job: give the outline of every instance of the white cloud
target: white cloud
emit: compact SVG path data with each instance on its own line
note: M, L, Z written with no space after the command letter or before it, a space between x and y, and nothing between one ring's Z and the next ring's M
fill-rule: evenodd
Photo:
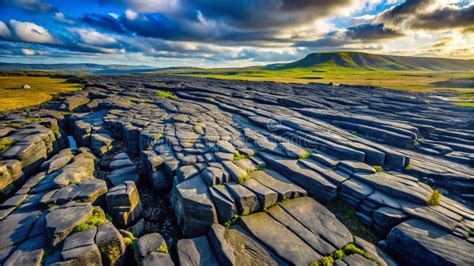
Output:
M2 21L0 21L0 37L8 38L11 37L11 33L7 25Z
M117 42L114 38L108 35L91 30L81 29L70 29L70 31L77 33L82 41L85 43L93 45L107 45L116 44Z
M45 28L34 23L28 22L24 22L11 19L9 23L13 31L18 38L22 41L36 43L53 43L54 41L53 37L50 34Z
M118 14L110 12L110 13L107 14L114 18L116 19L120 16Z
M65 17L65 15L61 12L57 12L54 14L54 18L57 22L58 21L62 23L69 24L69 25L74 24L74 21Z
M24 55L34 55L36 54L34 50L28 49L23 49L21 50Z
M128 9L127 9L125 13L127 19L131 20L135 20L138 16L138 12L137 14L135 11Z
M354 26L357 25L370 23L375 17L375 15L367 15L369 14L361 16L354 17L351 21Z

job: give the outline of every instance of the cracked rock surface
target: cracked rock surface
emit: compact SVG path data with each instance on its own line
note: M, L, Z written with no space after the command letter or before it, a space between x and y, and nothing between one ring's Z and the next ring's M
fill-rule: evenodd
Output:
M40 107L0 114L0 138L11 140L0 158L0 264L11 265L228 265L307 265L329 261L338 265L395 265L399 264L468 265L474 263L474 111L451 105L430 94L417 94L357 86L305 85L156 76L93 76L82 78L84 89L58 98ZM161 98L155 93L160 90L171 91L177 97ZM72 137L80 148L67 145Z

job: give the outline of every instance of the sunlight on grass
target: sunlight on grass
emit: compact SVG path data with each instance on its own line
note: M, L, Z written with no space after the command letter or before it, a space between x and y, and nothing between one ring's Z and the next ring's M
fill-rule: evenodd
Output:
M0 76L0 111L5 111L19 109L33 106L41 104L51 100L56 95L81 89L83 85L79 84L67 83L65 79L61 78L39 77L17 76ZM27 84L32 87L29 89L20 89L23 84Z
M156 96L160 97L161 98L170 98L174 99L178 97L173 93L174 92L164 90L160 90L155 92Z
M253 69L248 70L228 69L221 69L209 70L204 73L198 73L180 74L187 76L235 80L266 81L270 81L290 83L301 83L305 84L310 82L325 83L358 85L375 86L399 90L418 91L443 91L472 92L474 89L443 87L437 87L433 83L451 79L464 78L468 78L472 76L472 72L441 72L419 71L395 71L382 69L374 70L368 70L327 66L328 67L321 66L316 68L296 68L281 70L275 70Z

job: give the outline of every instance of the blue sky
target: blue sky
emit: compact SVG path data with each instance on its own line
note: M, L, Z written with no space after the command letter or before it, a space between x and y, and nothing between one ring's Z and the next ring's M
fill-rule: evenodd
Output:
M158 67L179 66L220 67L256 65L295 60L310 52L348 50L387 54L452 57L450 58L474 58L474 0L252 0L110 0L94 1L0 0L0 62L29 63L87 63L149 65Z

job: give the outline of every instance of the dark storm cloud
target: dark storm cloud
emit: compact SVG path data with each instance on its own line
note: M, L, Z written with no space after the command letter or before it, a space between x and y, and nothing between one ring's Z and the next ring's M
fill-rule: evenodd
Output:
M435 0L408 0L398 6L383 12L376 17L374 21L384 23L393 27L404 27L412 29L441 30L455 28L466 28L474 25L474 4L461 7L450 5L438 8L431 7L438 2Z
M353 40L359 40L374 41L387 39L391 39L399 37L404 36L404 34L395 30L388 28L383 24L364 24L359 26L351 27L347 28L346 36Z
M84 15L81 19L82 22L93 27L99 28L114 32L121 33L123 33L121 34L128 32L124 28L119 21L118 21L113 17L109 15L95 14L86 14L88 15Z
M460 28L466 28L474 25L474 4L466 7L462 8L452 6L448 6L431 13L417 15L416 19L412 20L410 24L412 28L423 29L437 29Z
M310 47L314 48L329 47L341 47L345 45L352 44L376 42L378 41L391 39L404 36L404 34L395 30L386 27L382 24L364 24L354 27L350 27L345 30L340 30L331 32L327 34L322 38L314 41L301 41L296 43L296 46Z
M2 0L4 1L0 1L1 4L7 6L13 6L21 8L29 12L36 13L52 13L57 11L57 9L52 6L48 1L42 0Z
M340 10L348 7L354 4L355 0L256 0L252 1L230 0L225 1L219 0L210 0L206 1L194 0L182 0L181 3L185 10L199 10L204 16L208 17L217 18L232 26L240 28L255 29L284 27L288 27L305 23L314 19L328 17L335 14Z

